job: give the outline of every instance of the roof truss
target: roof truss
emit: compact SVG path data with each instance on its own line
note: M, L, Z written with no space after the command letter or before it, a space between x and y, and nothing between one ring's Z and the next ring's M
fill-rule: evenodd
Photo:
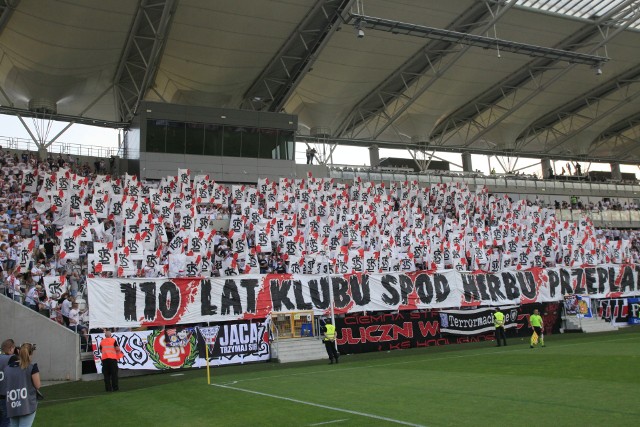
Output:
M437 145L444 145L448 140L457 135L462 137L465 141L464 147L468 147L481 140L491 131L520 108L528 103L576 66L576 63L560 64L552 59L541 58L533 61L454 112L441 122L431 134L431 140ZM591 38L598 34L602 37L600 42L588 44L588 53L595 52L639 19L640 13L638 8L640 0L627 0L600 17L592 24L588 24L555 47L559 49L575 49L586 44Z
M608 128L599 135L591 144L589 148L589 154L594 154L597 149L609 144L613 141L615 145L631 142L635 144L635 148L624 147L613 154L625 158L630 158L640 147L640 139L634 139L627 136L626 133L634 129L638 129L640 126L640 113L636 113L619 121Z
M319 0L284 43L276 54L245 93L240 108L264 111L280 112L292 93L300 82L332 35L343 21L354 0Z
M117 115L121 122L126 122L131 120L135 114L140 103L153 83L163 48L167 39L171 24L177 5L177 0L141 0L135 15L114 79Z
M0 3L0 34L4 30L11 16L20 3L20 0L2 0Z
M532 143L539 147L545 147L545 151L557 150L578 133L605 118L627 104L640 96L640 66L636 66L574 99L552 112L546 115L527 128L516 140L516 149L523 149ZM614 105L608 108L602 107L603 101L615 100Z
M55 113L57 114L46 114L46 115L46 119L50 120L94 126L117 129L129 128L130 122L117 122L86 117L79 115L70 115ZM40 119L45 117L43 113L32 111L28 109L19 108L8 106L0 106L0 114Z
M547 154L537 153L515 153L511 150L503 150L491 149L475 146L467 148L455 146L436 147L426 145L422 143L406 142L402 142L387 140L381 140L345 138L321 138L313 136L297 135L295 141L311 144L326 144L331 147L331 154L336 145L369 148L376 145L378 148L393 149L399 149L414 150L414 152L424 153L439 152L479 154L480 155L499 156L527 158L536 158L543 157L555 160L560 160L585 161L585 156L572 153L563 153L559 154L551 153ZM607 162L620 162L622 158L612 155L606 156L598 156L598 161Z
M355 106L335 131L333 135L355 138L365 129L376 138L390 126L416 99L430 88L466 51L470 46L460 48L455 41L432 40L417 52L360 101ZM515 4L515 0L509 1L477 1L446 28L449 30L464 33L468 33L478 28L481 33L487 30ZM359 125L367 123L364 127ZM357 25L363 25L359 21Z
M591 0L518 0L518 6L524 8L542 11L548 13L562 15L585 20L592 20L596 17L600 16L619 6L625 0L599 0L595 1ZM631 28L638 28L637 24Z

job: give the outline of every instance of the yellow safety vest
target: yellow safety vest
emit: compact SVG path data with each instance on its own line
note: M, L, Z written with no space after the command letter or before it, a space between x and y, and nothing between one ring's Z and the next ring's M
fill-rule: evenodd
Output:
M325 340L332 341L336 340L335 339L335 326L331 324L327 324L325 325L326 331L324 335L325 335Z
M536 327L542 327L542 322L543 324L542 317L539 315L532 314L531 316L530 314L530 320L531 326Z
M496 328L504 326L504 314L500 312L496 312L495 314L494 312L494 324Z

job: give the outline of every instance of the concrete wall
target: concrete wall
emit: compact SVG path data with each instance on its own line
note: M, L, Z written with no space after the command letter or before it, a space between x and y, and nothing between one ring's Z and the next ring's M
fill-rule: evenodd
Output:
M295 177L295 162L291 160L279 160L233 157L186 155L159 153L140 153L140 177L146 179L160 179L169 175L177 175L177 168L189 168L193 176L200 174L208 174L210 178L220 182L257 183L258 178L266 178L277 181L281 177Z
M79 380L81 376L81 366L79 349L80 345L80 338L78 334L58 324L22 305L15 302L0 294L0 342L10 337L19 345L24 342L37 343L37 349L32 360L39 365L41 380Z
M306 178L308 177L308 173L310 172L314 178L329 178L329 170L327 166L323 165L319 165L295 164L295 177L299 179ZM352 179L351 183L354 181Z

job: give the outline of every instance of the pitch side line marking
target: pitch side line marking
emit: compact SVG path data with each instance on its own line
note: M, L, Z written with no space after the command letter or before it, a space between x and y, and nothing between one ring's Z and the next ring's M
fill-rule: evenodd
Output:
M529 352L531 349L527 346L526 348L511 350L513 349L506 350L486 351L483 353L478 353L463 355L450 355L442 357L430 358L422 360L418 360L394 362L367 365L363 366L351 367L334 369L335 372L341 372L347 370L356 370L407 364L429 362L454 358L480 357L518 351ZM256 381L267 379L296 376L304 376L316 374L325 374L332 372L331 370L314 371L297 373L289 373L281 375L276 375L236 380L232 383ZM569 347L574 345L591 344L591 342L582 342L578 343L564 344L551 347L546 347L546 352L555 348ZM637 339L637 337L622 338L609 340L603 340L598 342L609 342L624 341L633 339Z
M306 405L339 412L348 413L354 415L371 418L408 426L419 427L427 427L424 425L411 423L386 417L340 408L320 404L286 397L262 392L250 390L218 384L211 384L211 385L222 388L263 396Z
M104 394L97 394L93 395L81 396L67 398L51 400L48 399L44 401L39 403L38 406L42 405L46 405L49 403L59 402L66 401L79 400L91 398L95 397L104 396Z
M338 423L346 421L348 421L348 419L338 419L340 420L335 420L324 422L319 423L309 424L310 427L315 426L325 425L334 423Z

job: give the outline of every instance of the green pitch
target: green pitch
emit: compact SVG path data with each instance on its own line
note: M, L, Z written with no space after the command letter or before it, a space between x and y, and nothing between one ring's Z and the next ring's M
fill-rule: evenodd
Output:
M374 426L409 425L432 426L588 426L593 425L624 426L637 424L640 414L637 397L640 392L640 328L632 327L616 332L597 334L572 334L548 336L545 348L530 349L527 339L511 338L508 347L496 348L489 342L358 355L344 355L338 365L328 365L326 361L281 365L274 362L213 369L212 385L207 385L205 369L161 374L121 379L120 392L104 393L102 382L83 382L45 387L46 400L41 402L36 417L36 426L260 426Z

